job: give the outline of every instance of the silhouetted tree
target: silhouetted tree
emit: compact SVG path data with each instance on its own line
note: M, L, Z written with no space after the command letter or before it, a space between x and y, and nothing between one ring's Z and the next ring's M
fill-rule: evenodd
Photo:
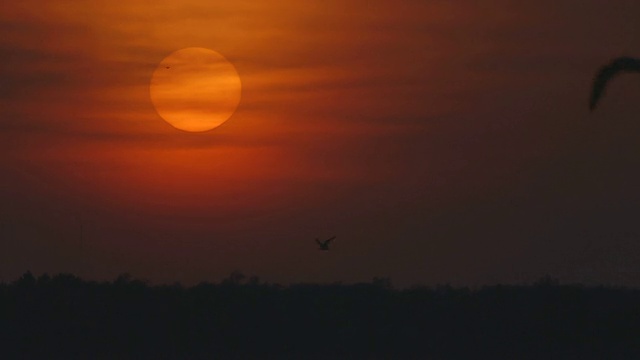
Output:
M239 285L243 282L246 277L241 271L236 270L231 273L228 278L225 279L221 282L224 284L235 285Z

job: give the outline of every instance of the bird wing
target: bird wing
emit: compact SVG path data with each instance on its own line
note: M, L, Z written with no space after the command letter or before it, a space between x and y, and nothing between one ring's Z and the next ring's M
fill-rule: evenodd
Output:
M323 243L328 244L337 237L335 236L332 237L324 241L326 242Z
M608 83L613 77L622 72L640 72L640 59L628 57L622 57L615 59L608 64L599 69L594 80L589 105L591 111L594 110Z
M323 241L322 243L317 237L315 240L318 245L321 246L323 245Z

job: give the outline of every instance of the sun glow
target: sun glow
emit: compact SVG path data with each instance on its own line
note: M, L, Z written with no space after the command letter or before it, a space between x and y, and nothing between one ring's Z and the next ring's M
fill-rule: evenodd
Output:
M153 74L150 84L150 97L159 115L166 121L177 129L193 132L199 132L211 130L219 126L231 117L238 105L241 97L241 82L235 67L221 55L215 51L203 48L186 48L174 52L165 58L157 67Z

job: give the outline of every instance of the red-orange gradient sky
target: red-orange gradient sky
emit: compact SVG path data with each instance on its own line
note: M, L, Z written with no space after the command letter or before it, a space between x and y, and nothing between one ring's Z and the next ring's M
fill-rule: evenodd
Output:
M443 283L466 284L530 281L549 273L565 281L640 285L640 170L640 77L632 75L616 78L596 113L588 113L587 102L592 77L599 66L619 55L640 56L640 3L636 0L447 1L331 0L220 1L212 0L150 1L2 1L0 15L0 278L10 281L28 269L36 273L72 272L93 279L110 279L123 272L156 282L218 281L236 269L272 282L368 281L375 276L390 277L398 285ZM222 126L205 133L187 133L171 127L157 115L149 98L149 80L158 63L175 50L195 46L216 50L234 64L242 80L242 98L236 113ZM317 252L313 238L338 235L331 253Z

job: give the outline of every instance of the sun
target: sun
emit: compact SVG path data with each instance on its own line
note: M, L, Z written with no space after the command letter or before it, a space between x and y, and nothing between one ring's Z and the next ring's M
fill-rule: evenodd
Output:
M223 56L217 52L206 48L192 47L175 51L160 62L156 68L150 80L150 98L158 114L168 123L178 129L191 132L201 132L213 129L221 125L233 115L241 99L241 80L234 66Z

